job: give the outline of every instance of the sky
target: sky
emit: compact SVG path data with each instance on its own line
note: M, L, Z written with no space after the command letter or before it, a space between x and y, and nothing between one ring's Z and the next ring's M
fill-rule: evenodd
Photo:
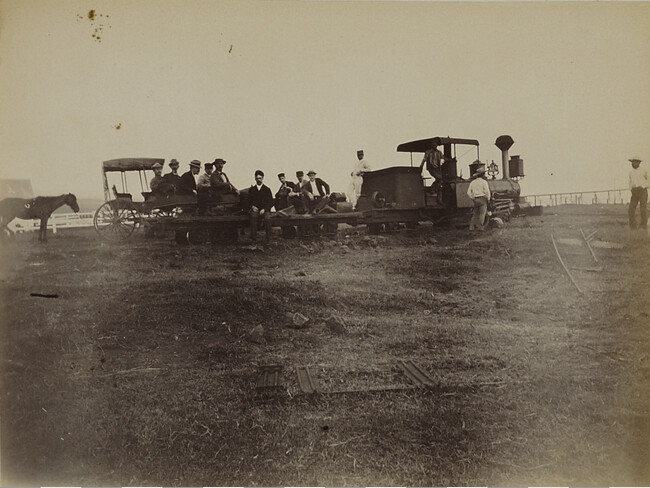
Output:
M358 148L375 168L410 164L410 154L395 152L399 143L436 136L479 139L481 160L500 163L502 156L493 143L499 135L508 134L516 141L509 153L524 159L523 195L627 188L628 158L639 157L650 168L650 2L399 2L132 0L0 0L0 178L30 179L36 196L74 192L78 198L102 198L101 162L126 157L178 158L183 173L194 158L206 163L224 157L229 178L239 189L252 185L254 170L263 169L269 186L276 191L278 173L313 169L337 191L345 191ZM475 154L469 153L458 162L465 177Z

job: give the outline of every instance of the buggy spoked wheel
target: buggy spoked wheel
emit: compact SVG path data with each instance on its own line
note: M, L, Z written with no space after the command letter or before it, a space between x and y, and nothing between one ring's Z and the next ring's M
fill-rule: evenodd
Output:
M115 242L127 240L140 225L140 216L138 210L129 205L112 201L105 203L96 211L93 222L95 229L101 238L108 241Z
M237 242L238 238L238 228L233 225L222 224L222 225L208 229L210 242L214 245L221 244L232 244Z

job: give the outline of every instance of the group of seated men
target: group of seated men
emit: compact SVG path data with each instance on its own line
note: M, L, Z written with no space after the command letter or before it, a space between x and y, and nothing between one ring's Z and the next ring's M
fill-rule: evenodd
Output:
M310 170L305 178L303 170L296 172L297 183L289 182L284 173L277 174L281 185L274 197L269 187L263 183L264 173L258 169L255 173L255 184L248 189L248 196L251 220L251 237L254 241L260 219L265 227L267 242L271 234L270 212L273 206L280 215L285 215L291 207L299 214L316 213L324 210L330 202L330 187L323 179L317 178L315 170ZM232 185L223 170L226 160L218 158L212 163L205 163L203 175L201 173L201 161L194 160L189 163L190 170L180 175L178 174L179 162L175 159L170 160L170 173L162 175L162 166L159 162L153 165L154 177L150 180L151 195L158 197L167 198L172 195L196 196L199 206L199 213L205 210L205 205L209 202L217 202L228 201L226 195L238 197L240 192ZM284 237L291 237L291 229L282 227Z
M201 174L201 162L197 160L190 161L190 170L181 175L177 174L180 164L175 158L169 164L170 172L162 176L162 166L159 162L153 165L154 176L150 182L151 191L153 195L165 197L172 195L191 195L205 197L217 197L228 193L239 194L238 190L231 184L227 176L223 171L225 160L218 158L212 163L205 163L205 173Z

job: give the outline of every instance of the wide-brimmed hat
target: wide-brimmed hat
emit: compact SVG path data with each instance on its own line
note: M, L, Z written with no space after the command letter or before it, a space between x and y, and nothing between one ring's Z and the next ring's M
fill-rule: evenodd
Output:
M639 163L643 161L641 160L637 157L632 157L634 158L631 158L627 161L634 162L639 162Z
M180 166L180 164L176 159L172 159L169 164L170 167L174 166L176 167Z
M479 167L474 171L473 176L477 176L486 173L486 168L484 167Z
M317 174L316 171L312 170L309 170L307 174L308 175L313 175L311 174L315 175Z
M160 168L160 169L162 168L162 164L158 162L156 162L156 163L152 165L152 169Z
M200 168L202 163L200 161L196 160L192 160L189 164L190 167L193 167Z
M218 158L213 161L213 163L214 165L219 164L226 164L226 161L224 159Z
M286 177L285 173L280 173L276 176L279 178Z

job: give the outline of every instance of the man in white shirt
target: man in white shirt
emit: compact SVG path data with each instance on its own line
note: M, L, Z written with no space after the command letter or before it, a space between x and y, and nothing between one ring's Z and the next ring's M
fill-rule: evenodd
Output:
M483 165L475 171L473 180L469 185L467 193L472 200L474 204L473 212L469 227L470 232L476 229L481 231L485 230L484 222L487 211L488 202L491 198L491 194L488 183L485 178L486 169Z
M364 151L362 150L357 151L358 162L354 166L351 175L352 178L349 186L347 195L352 206L356 209L356 204L361 192L363 181L363 173L371 171L370 165L364 158Z
M640 225L642 229L647 229L647 209L648 195L647 190L649 181L648 178L647 170L640 167L641 160L637 157L629 159L633 168L629 174L629 186L631 193L631 197L628 210L629 218L629 225L631 229L637 228L635 217L636 206L639 205L641 221Z
M196 181L197 187L197 191L200 193L205 192L209 192L211 185L210 180L213 170L213 163L206 163L204 166L204 173L200 175Z

